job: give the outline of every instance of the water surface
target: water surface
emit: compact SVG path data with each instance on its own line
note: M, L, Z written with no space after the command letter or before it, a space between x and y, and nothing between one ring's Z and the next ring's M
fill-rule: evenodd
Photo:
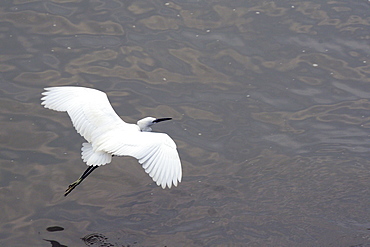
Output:
M370 245L369 190L369 151L370 69L369 22L370 2L361 0L351 1L174 1L30 1L14 0L1 3L0 81L1 127L0 134L0 201L2 213L0 219L0 244L6 246L365 246ZM177 143L183 166L183 182L176 188L163 190L154 184L134 158L115 157L112 163L97 170L66 198L63 191L87 168L80 158L81 137L75 132L67 115L45 109L40 104L40 94L45 86L76 85L100 89L107 93L115 109L125 121L132 123L145 116L172 117L173 121L155 126L155 131L168 133Z

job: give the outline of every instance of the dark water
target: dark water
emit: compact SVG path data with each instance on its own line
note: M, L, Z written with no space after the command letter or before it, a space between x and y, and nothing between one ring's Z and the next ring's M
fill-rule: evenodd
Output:
M0 3L0 96L1 125L0 136L0 246L343 246L370 246L370 176L369 172L370 126L370 58L370 2L365 0L343 1L128 1L108 0L83 1L63 0L45 1L13 0ZM155 126L155 130L168 133L177 143L183 166L183 182L176 188L163 190L155 185L133 158L115 157L112 163L96 171L66 198L63 191L87 168L80 158L81 137L74 130L67 115L44 109L40 104L40 94L45 86L78 85L100 89L106 91L116 111L129 123L146 116L173 117L174 121Z

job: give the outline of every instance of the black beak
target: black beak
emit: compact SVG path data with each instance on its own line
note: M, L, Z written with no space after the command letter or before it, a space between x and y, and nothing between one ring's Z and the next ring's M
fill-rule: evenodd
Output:
M173 118L160 118L156 119L152 122L155 123L161 122L164 121L170 120Z

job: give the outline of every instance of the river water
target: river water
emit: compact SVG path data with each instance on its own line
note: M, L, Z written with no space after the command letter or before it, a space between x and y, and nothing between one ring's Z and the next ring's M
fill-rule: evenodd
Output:
M370 57L370 2L365 0L311 1L193 1L51 0L11 0L0 3L0 105L1 116L0 145L0 246L161 246L370 246L370 176L369 172L370 126ZM168 133L177 144L183 167L183 180L178 187L164 190L154 184L134 158L115 156L112 163L96 170L66 198L63 191L87 168L79 156L83 139L75 131L66 113L50 111L40 105L40 94L46 86L77 85L106 91L115 110L127 122L134 123L145 116L172 117L174 121L157 124L153 130Z

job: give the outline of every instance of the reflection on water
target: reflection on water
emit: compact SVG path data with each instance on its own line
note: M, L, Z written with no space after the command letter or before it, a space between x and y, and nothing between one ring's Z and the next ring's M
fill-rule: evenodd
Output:
M369 120L369 18L370 4L366 1L269 1L230 2L226 1L150 1L32 1L15 0L4 3L1 10L0 77L1 131L0 202L2 206L0 243L5 246L290 246L366 246L370 244L368 152L370 147ZM183 164L183 181L177 188L163 190L154 184L133 158L115 157L112 163L93 174L68 197L63 197L64 188L85 169L79 153L83 139L72 129L68 115L45 110L40 104L41 88L55 85L79 85L101 89L107 92L114 108L128 122L135 122L144 116L173 117L172 123L156 126L156 130L169 133L176 141Z

